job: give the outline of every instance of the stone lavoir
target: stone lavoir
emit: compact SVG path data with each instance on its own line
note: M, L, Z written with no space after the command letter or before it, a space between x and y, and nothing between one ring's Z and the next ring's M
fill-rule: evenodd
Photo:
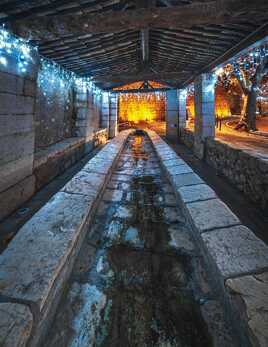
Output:
M2 0L0 4L0 347L268 347L268 49L268 1L260 0L137 0L66 0L62 1Z
M268 248L218 199L216 195L168 145L153 131L138 131L130 130L121 133L92 159L37 213L25 224L0 257L0 269L1 297L5 299L1 305L1 338L7 346L25 345L30 346L244 346L256 345L265 346L267 339L265 327ZM239 305L242 299L244 306Z

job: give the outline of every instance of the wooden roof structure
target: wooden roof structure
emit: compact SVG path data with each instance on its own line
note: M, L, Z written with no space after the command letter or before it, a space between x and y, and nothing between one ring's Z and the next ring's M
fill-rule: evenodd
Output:
M82 76L91 76L97 85L104 89L111 89L120 85L142 80L153 80L172 87L183 87L201 72L207 71L229 58L245 47L268 35L268 0L115 0L1 0L0 9L0 22L19 35L30 39L39 46L40 53L44 56L52 59L68 69Z

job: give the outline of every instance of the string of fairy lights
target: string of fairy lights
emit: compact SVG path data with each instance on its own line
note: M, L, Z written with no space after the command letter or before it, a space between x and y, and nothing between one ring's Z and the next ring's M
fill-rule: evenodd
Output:
M257 68L268 55L268 42L262 46L253 48L248 51L244 54L242 54L237 57L233 59L226 65L215 70L215 74L217 78L216 80L216 84L228 89L232 76L235 77L241 81L243 80L243 74L245 74L249 81L255 76ZM258 87L258 92L261 95L268 95L268 79Z
M211 82L207 87L207 93L215 89L215 87L220 86L224 87L226 90L230 87L231 78L234 77L242 81L243 77L241 72L245 73L249 80L255 75L257 67L261 64L262 60L266 57L268 57L268 42L261 46L253 48L238 56L234 58L227 64L223 66L216 68L214 72L214 76ZM266 78L263 79L261 84L257 90L259 99L268 99L268 65L265 74L266 72ZM180 91L180 98L190 97L194 95L194 83L190 83L184 90Z
M101 89L97 88L89 78L79 76L74 73L63 68L58 64L50 60L40 57L40 68L38 74L38 86L43 93L44 96L48 98L56 91L61 92L65 94L67 89L68 90L73 87L81 91L89 90L95 95L99 96L102 92ZM8 69L11 64L14 70L14 62L18 75L26 75L28 71L35 62L35 57L38 51L37 47L30 45L28 41L22 38L18 38L2 27L0 30L0 66Z
M51 60L41 57L40 62L40 67L38 75L38 85L46 97L55 90L65 92L73 86L80 90L89 90L95 95L101 95L102 91L94 85L90 78L81 77L72 72L65 69ZM37 47L30 45L28 41L24 39L16 37L3 27L0 30L0 66L8 68L10 63L14 69L14 61L18 73L22 75L27 73L27 72L35 62L35 57L38 51ZM258 47L253 48L235 58L226 65L215 70L214 72L215 78L211 83L210 89L213 89L216 85L220 85L226 88L229 86L231 76L235 76L242 81L242 71L250 78L254 76L257 68L263 59L268 56L268 42ZM258 90L259 96L268 97L268 77ZM194 86L190 84L186 89L186 94L193 94Z
M33 61L34 52L37 52L37 47L30 46L26 40L16 37L3 28L0 28L0 65L7 67L10 59L14 60L15 59L18 70L20 74L26 73L28 65Z

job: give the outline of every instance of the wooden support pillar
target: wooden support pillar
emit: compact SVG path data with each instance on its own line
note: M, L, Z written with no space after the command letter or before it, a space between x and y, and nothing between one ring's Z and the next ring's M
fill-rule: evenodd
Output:
M205 73L197 77L194 82L194 93L195 115L194 147L194 151L198 158L202 159L204 157L205 139L211 137L215 137L215 79L213 73Z

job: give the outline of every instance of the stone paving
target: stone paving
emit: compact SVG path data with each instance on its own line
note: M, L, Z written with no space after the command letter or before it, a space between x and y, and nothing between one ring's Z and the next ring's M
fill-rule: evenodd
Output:
M159 162L148 138L139 132L130 137L110 180L98 209L94 224L90 227L59 308L44 345L48 347L84 346L131 347L137 346L160 347L172 346L189 347L207 347L214 346L225 347L240 346L233 333L228 326L227 318L219 299L219 295L208 278L199 249L195 245L184 215L179 207L172 188L165 174L160 167Z

